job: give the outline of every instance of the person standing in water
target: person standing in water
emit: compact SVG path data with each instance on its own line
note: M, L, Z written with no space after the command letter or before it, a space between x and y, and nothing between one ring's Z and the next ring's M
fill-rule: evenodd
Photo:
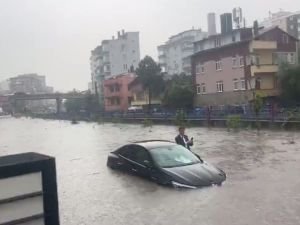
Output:
M191 150L190 147L193 146L193 139L192 137L190 141L187 135L185 135L185 127L179 127L179 133L175 138L176 143L183 146L184 147L190 150Z

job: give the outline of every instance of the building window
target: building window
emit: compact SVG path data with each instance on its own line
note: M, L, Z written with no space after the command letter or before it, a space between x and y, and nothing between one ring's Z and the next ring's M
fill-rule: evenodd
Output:
M128 68L127 64L124 64L123 66L124 70L127 70Z
M115 92L119 92L120 91L120 87L117 83L117 85L115 85Z
M216 70L218 71L222 70L222 62L220 61L216 61Z
M205 66L201 63L200 63L196 65L196 74L201 74L202 73L203 74L205 72L204 67Z
M291 64L295 64L295 53L292 53L288 54L288 63Z
M232 37L232 42L236 42L236 38L234 34Z
M272 63L273 65L277 65L278 63L278 54L276 53L272 53Z
M216 38L214 42L215 47L220 47L221 45L221 39L220 38Z
M256 90L260 90L261 88L261 78L257 78L255 81L255 88Z
M283 34L282 35L282 43L287 44L289 43L289 36L285 33Z
M198 83L196 88L197 94L201 94L201 87Z
M202 82L201 87L202 94L205 94L206 92L206 86L204 82L203 84Z
M232 59L233 68L237 67L237 59L238 58L234 57Z
M234 79L233 82L235 92L237 90L239 90L239 83L238 79Z
M239 63L240 67L243 67L244 65L244 57L240 57L239 59Z
M122 52L125 51L126 45L122 44L121 46L121 50Z
M293 21L294 19L292 15L289 19L291 20L289 21Z
M294 29L294 25L290 25L290 29L293 30Z
M109 86L109 89L112 94L114 91L114 87L113 86Z
M224 89L223 81L219 81L215 84L217 84L217 92L221 93L222 91L223 93Z
M246 89L245 84L245 79L240 79L241 85L241 90L245 90Z
M120 105L120 98L116 98L116 105Z
M260 59L258 55L251 55L251 65L256 65L256 66L260 65Z
M297 19L299 20L297 20L300 25L300 18Z

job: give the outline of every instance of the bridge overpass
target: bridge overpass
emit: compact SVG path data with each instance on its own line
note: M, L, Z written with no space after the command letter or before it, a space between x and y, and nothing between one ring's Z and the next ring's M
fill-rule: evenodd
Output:
M12 111L15 112L16 108L17 101L34 100L52 100L50 99L56 100L56 106L58 115L61 111L61 109L62 101L65 99L82 99L86 97L86 94L80 93L56 93L36 94L27 94L23 93L21 94L17 94L11 95L7 98L9 98L9 101L12 107Z

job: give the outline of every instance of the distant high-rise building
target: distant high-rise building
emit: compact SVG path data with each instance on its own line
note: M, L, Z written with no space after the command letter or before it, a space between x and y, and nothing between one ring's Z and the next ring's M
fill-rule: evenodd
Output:
M103 81L113 76L121 74L126 73L133 67L133 69L137 68L140 60L139 32L126 32L123 30L118 33L116 39L114 36L109 40L103 40L100 46L96 47L91 53L90 61L91 71L92 91L94 94L97 90L100 100L100 104L104 105L103 104Z
M1 82L0 83L0 95L7 94L8 94L10 89L9 88L9 80L5 80Z
M11 93L15 93L20 92L30 94L36 94L53 92L53 88L51 87L47 87L46 84L46 80L45 76L43 76L36 74L23 74L9 79L9 83L10 91Z
M216 28L216 14L214 13L209 13L207 17L209 18L207 18L208 20L208 33L209 37L211 35L215 35L217 33Z
M293 12L280 11L276 13L269 13L269 17L267 18L263 21L259 23L260 27L264 27L266 28L274 26L277 26L286 32L300 40L300 11L292 13Z
M233 10L233 20L235 24L235 28L238 29L242 27L243 27L243 18L242 9L239 7L235 8Z
M230 13L225 13L220 16L221 22L221 33L223 34L232 32L233 28L232 21L232 14Z
M163 45L158 46L159 64L161 65L163 72L165 72L169 75L184 73L190 76L191 72L191 66L190 57L194 52L194 42L201 40L207 36L207 32L204 32L200 29L191 29L193 30L188 30L180 33L169 38L169 40Z

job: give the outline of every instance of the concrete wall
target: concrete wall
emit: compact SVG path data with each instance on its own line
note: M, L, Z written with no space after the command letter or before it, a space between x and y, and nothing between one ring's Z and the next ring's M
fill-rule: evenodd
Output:
M203 95L196 95L194 101L195 106L222 105L226 105L239 104L237 105L248 103L252 98L252 93L249 91L230 91L228 92L218 93L214 93Z
M19 224L24 225L59 225L58 206L56 179L55 162L53 158L33 153L26 153L24 154L0 157L0 224L3 225Z

